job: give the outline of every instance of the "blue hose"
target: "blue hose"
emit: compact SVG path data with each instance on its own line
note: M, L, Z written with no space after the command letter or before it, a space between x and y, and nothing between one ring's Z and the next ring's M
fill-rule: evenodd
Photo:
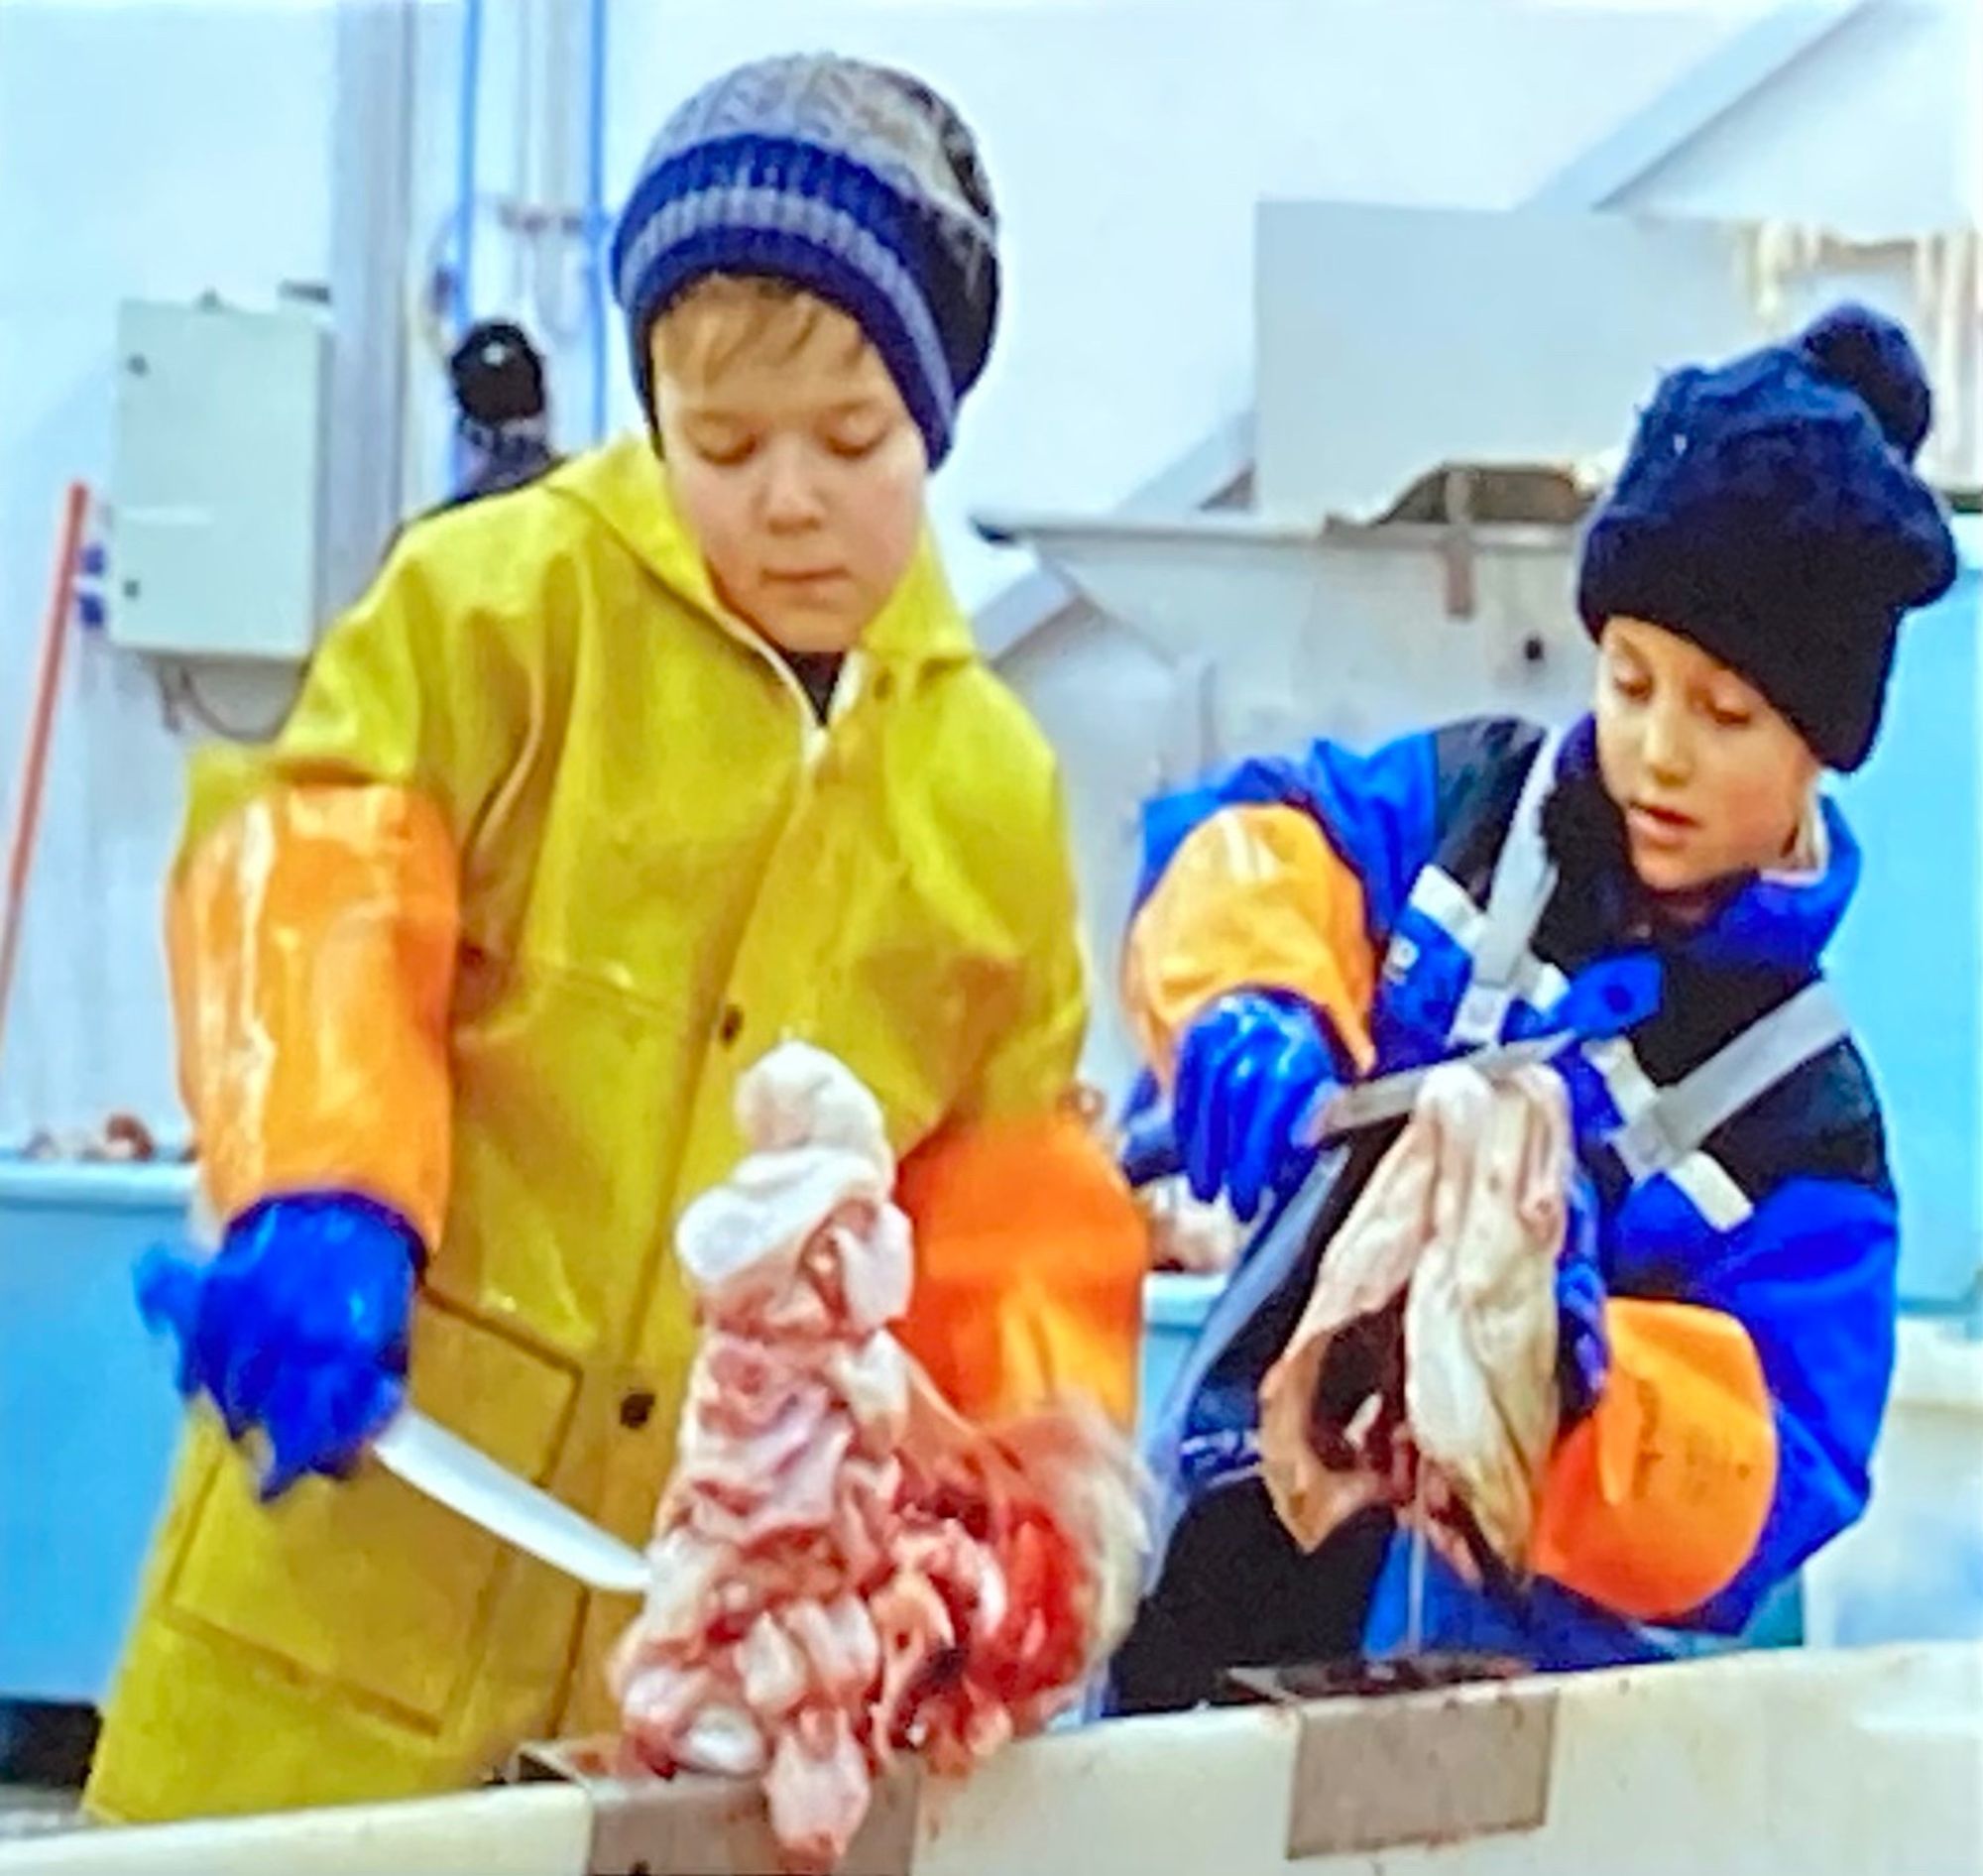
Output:
M587 294L592 343L591 370L591 411L593 440L603 440L607 430L607 355L605 165L606 123L606 59L608 0L591 0L590 15L588 92L588 166L585 222Z
M478 104L484 19L483 0L464 0L461 47L455 216L453 251L454 270L452 307L455 339L460 339L473 318L471 285L476 204Z

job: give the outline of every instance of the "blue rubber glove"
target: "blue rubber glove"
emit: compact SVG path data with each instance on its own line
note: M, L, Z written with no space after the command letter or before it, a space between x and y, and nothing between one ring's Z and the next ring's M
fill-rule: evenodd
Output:
M1190 1028L1180 1049L1173 1105L1174 1124L1192 1193L1206 1203L1223 1191L1237 1218L1251 1222L1268 1194L1289 1195L1313 1162L1316 1149L1298 1142L1304 1120L1338 1084L1339 1069L1321 1018L1305 1000L1284 993L1239 991L1218 998Z
M357 1195L326 1193L272 1199L237 1218L212 1261L198 1264L158 1248L142 1259L136 1276L139 1307L149 1328L172 1333L181 1350L177 1381L182 1395L210 1395L233 1440L259 1427L272 1449L261 1496L272 1501L307 1472L342 1477L404 1402L409 1314L424 1253L416 1233L397 1213Z
M1595 1192L1589 1179L1580 1169L1573 1172L1564 1243L1556 1283L1559 1318L1558 1376L1563 1426L1566 1430L1594 1408L1608 1374L1609 1350L1604 1314L1607 1291L1598 1259Z

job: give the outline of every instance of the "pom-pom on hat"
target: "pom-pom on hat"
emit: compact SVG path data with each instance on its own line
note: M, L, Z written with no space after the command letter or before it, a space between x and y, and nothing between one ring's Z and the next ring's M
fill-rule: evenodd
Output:
M1642 417L1620 477L1585 533L1578 582L1578 608L1593 637L1614 616L1640 619L1686 637L1744 676L1791 722L1826 765L1849 771L1863 763L1878 733L1902 617L1943 595L1956 577L1956 549L1942 506L1914 466L1931 420L1931 397L1922 362L1903 327L1863 307L1846 304L1826 314L1791 343L1764 348L1716 369L1690 367L1667 376Z

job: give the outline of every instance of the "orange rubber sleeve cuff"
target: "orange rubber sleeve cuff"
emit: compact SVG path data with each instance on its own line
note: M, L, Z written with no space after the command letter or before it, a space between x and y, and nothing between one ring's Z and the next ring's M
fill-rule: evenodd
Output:
M1605 1310L1611 1367L1596 1407L1558 1444L1538 1510L1534 1563L1542 1574L1625 1616L1654 1621L1682 1616L1726 1586L1749 1560L1762 1534L1777 1487L1778 1452L1773 1406L1759 1357L1744 1327L1725 1313L1680 1304L1614 1298Z
M1146 1228L1117 1169L1078 1115L1060 1114L1031 1119L966 1123L937 1135L903 1161L896 1196L916 1231L916 1289L899 1337L960 1414L980 1423L995 1422L1069 1394L1085 1395L1124 1429L1134 1426L1141 1340L1142 1286L1147 1267Z
M457 860L439 812L420 795L402 787L277 784L216 823L183 858L170 894L168 933L182 1093L195 1123L207 1197L222 1221L277 1193L329 1186L358 1190L402 1212L432 1250L442 1230L450 1175L451 1095L445 1031L458 936Z
M1365 899L1360 881L1310 815L1289 806L1246 806L1220 810L1188 835L1132 923L1124 958L1123 993L1130 1020L1148 1060L1167 1081L1184 1033L1209 1002L1240 988L1283 990L1301 996L1325 1013L1360 1074L1370 1067L1369 1013L1374 992L1375 960L1365 921Z

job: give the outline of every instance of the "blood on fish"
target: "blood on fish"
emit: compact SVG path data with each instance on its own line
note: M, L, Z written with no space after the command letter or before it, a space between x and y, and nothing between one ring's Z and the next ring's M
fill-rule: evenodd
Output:
M762 1778L772 1828L793 1870L830 1870L867 1815L874 1779L899 1751L916 1751L934 1771L961 1774L1070 1702L1124 1627L1146 1540L1133 1461L1122 1438L1099 1413L1069 1402L992 1431L961 1420L886 1330L908 1303L914 1254L908 1223L886 1198L895 1174L875 1103L840 1063L802 1044L786 1044L743 1078L737 1109L751 1153L732 1180L689 1209L679 1229L680 1265L696 1290L700 1335L672 1473L656 1514L648 1605L615 1651L610 1672L629 1749L652 1771L697 1770Z

